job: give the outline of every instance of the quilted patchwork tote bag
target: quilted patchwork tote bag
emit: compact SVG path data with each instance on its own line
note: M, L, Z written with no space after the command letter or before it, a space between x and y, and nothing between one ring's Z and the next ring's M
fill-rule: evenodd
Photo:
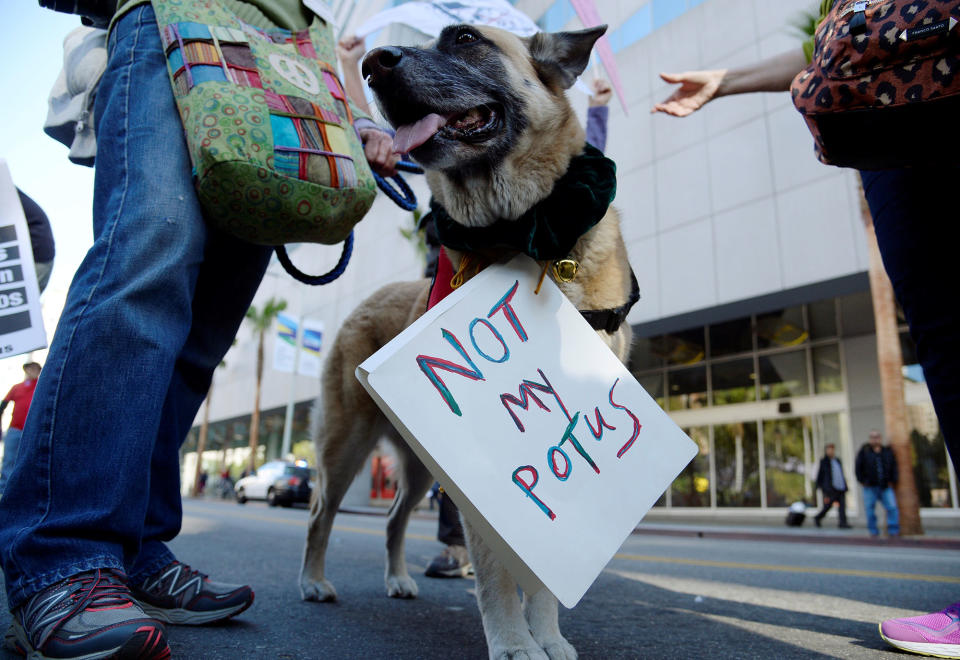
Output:
M344 240L372 205L377 189L353 123L353 116L334 66L333 39L330 26L317 16L309 28L296 32L281 29L263 30L244 23L215 0L153 0L175 97L185 131L198 197L209 222L248 242L267 245L303 242L334 244Z
M866 169L882 169L940 162L957 162L960 134L955 125L960 107L960 0L837 0L816 33L812 63L793 80L791 91L795 106L802 113L815 139L819 159L828 164Z

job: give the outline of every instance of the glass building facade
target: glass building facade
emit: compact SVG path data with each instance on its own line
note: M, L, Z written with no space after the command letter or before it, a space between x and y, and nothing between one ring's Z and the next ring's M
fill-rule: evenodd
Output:
M872 318L863 319L871 304L868 292L842 298L823 300L656 336L635 338L630 364L631 371L660 406L665 409L701 449L657 504L667 508L745 509L782 509L794 502L820 503L814 479L825 444L833 443L845 468L847 480L853 490L855 450L861 443L850 437L850 412L847 394L844 340L873 331ZM957 508L957 486L915 355L907 330L900 332L906 374L904 382L912 428L913 465L922 507Z

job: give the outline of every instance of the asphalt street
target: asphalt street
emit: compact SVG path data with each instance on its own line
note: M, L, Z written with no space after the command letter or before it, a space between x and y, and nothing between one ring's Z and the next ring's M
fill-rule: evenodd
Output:
M786 536L777 540L718 538L710 535L634 534L627 541L576 609L561 612L561 629L583 658L910 658L886 646L877 634L877 623L884 618L927 613L960 599L960 549L811 542ZM384 517L342 513L337 519L328 555L328 577L338 589L340 601L331 605L300 601L297 580L308 514L306 509L271 509L261 503L186 500L183 533L171 544L178 557L221 581L250 583L256 592L256 602L247 612L224 624L202 627L169 627L168 636L175 659L485 658L486 650L471 579L432 579L422 576L426 564L441 548L435 539L436 521L420 518L412 520L407 542L407 560L421 590L417 600L387 599L384 587ZM0 627L10 624L5 606Z

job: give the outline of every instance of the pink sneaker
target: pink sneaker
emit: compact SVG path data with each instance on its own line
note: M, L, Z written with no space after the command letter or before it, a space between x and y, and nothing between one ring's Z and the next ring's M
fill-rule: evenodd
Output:
M960 602L951 605L942 611L915 617L884 620L879 626L880 636L891 645L902 650L944 658L960 658Z

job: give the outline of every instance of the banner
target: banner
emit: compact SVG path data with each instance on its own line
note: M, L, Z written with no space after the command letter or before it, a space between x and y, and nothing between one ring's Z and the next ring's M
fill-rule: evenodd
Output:
M463 285L357 368L357 377L421 460L437 478L464 515L529 594L545 586L568 608L576 604L654 503L699 450L654 401L549 278L537 295L534 291L542 268L530 258L521 255L505 265L491 266Z
M625 115L627 115L628 111L616 62L608 37L604 35L597 42L595 47L598 55L610 79L612 85L619 99ZM593 0L570 0L575 11L583 24L587 28L603 24Z
M491 26L503 29L523 37L531 36L540 30L535 23L525 14L516 9L506 0L436 0L431 2L418 1L410 2L377 13L358 26L355 33L362 38L393 23L405 24L432 37L437 37L445 26L462 23Z
M320 356L322 344L323 330L323 322L305 318L303 322L303 337L301 343L301 350L298 368L298 373L305 376L319 378L321 370L321 360Z
M274 344L274 352L273 369L285 373L293 373L295 366L298 374L310 377L320 377L320 354L322 346L323 322L308 319L303 322L303 336L300 340L300 354L297 358L297 349L299 326L298 321L284 314L277 314L277 333Z
M43 324L39 290L34 265L28 227L17 192L5 160L0 159L0 359L47 347L45 330Z

